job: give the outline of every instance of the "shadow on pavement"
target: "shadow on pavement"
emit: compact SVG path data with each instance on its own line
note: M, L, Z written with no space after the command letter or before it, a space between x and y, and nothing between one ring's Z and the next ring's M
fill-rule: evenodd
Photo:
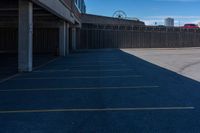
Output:
M3 53L1 54L0 55L0 63L1 61L0 70L0 81L14 75L18 73L18 55L16 54L7 54ZM36 68L43 64L44 64L56 58L56 56L54 56L46 54L41 54L39 55L34 55L33 58L33 68Z

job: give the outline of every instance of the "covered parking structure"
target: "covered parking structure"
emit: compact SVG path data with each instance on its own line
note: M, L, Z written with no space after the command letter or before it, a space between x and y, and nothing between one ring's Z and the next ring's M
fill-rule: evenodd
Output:
M1 0L0 3L0 59L1 63L0 68L0 80L14 73L21 72L27 72L32 71L33 68L38 66L51 60L57 56L66 56L69 52L69 47L75 50L76 46L76 32L81 26L79 17L80 13L73 1L69 0L5 0Z

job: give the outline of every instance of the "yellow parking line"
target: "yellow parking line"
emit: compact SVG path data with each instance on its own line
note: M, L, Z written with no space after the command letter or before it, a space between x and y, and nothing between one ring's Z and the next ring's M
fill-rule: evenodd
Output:
M33 68L33 71L43 67L51 63L56 61L56 60L60 59L60 57L56 57L58 58L55 58L37 67Z
M0 114L8 114L25 113L42 113L59 112L106 112L123 111L158 111L175 110L193 110L196 108L194 107L147 107L143 108L106 108L90 109L49 109L33 110L12 110L4 111L0 111Z
M41 88L35 89L37 88L33 89L14 89L0 90L0 92L18 92L22 91L20 92L27 91L58 91L73 90L112 90L127 89L148 89L155 88L159 88L159 86L127 86L123 87L95 87L79 88Z
M70 68L75 68L79 67L77 68L81 67L79 68L84 67L106 67L111 66L109 67L114 66L128 66L125 64L117 64L119 65L113 64L107 64L103 65L99 64L101 65L70 65L72 66L69 65Z
M12 79L16 78L16 77L20 76L19 72L18 74L13 75L4 79L0 80L0 84Z
M73 70L67 69L59 70L55 70L51 69L53 70L44 70L32 71L38 73L43 73L58 72L111 72L126 71L131 71L135 69L114 69L100 70Z
M72 61L68 63L74 64L78 64L76 65L81 64L89 64L102 63L122 63L122 59L121 61L117 60L116 61L112 60L108 61L101 60L103 61L92 61L91 62L89 61L90 62L86 61L82 62L84 61L79 61L74 62Z
M86 72L91 72L89 71L94 72L106 72L109 71L108 72L112 71L110 72L115 71L130 71L134 69L107 69L107 70L105 69L103 70L70 70L68 71L77 72L83 72L81 71Z
M41 77L35 78L22 78L12 79L15 80L39 80L54 79L96 79L111 78L139 78L144 76L138 75L126 75L124 76L80 76L74 77L76 76L72 77L43 77L39 78Z

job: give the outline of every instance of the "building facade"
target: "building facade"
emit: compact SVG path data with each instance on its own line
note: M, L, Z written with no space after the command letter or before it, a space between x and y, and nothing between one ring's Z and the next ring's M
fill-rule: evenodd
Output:
M165 26L170 27L174 27L174 19L172 18L166 18L165 21Z

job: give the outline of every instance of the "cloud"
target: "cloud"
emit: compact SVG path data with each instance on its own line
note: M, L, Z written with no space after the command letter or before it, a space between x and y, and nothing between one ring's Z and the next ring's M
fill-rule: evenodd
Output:
M179 19L200 19L200 16L177 16L170 15L166 16L148 16L144 18L153 19L164 19L170 17L170 18Z
M141 20L146 23L144 24L147 25L155 25L156 22L157 24L158 25L164 25L164 20ZM187 22L183 21L179 21L175 20L174 22L175 26L182 26ZM190 21L186 23L192 23L197 24L199 22L200 22L200 21L199 21Z
M151 19L153 20L141 20L144 21L146 25L155 25L155 23L158 25L164 25L164 20L158 20L160 19L155 20ZM175 21L175 25L176 23L178 26L179 22L180 21Z
M187 23L191 23L198 24L200 21L200 16L172 16L168 15L170 16L149 16L141 18L140 19L145 22L146 25L155 25L155 21L157 24L158 25L163 25L164 23L164 19L168 17L174 18L175 25L177 26L181 26Z
M200 23L200 20L194 20L196 21L192 21L192 23Z
M189 21L188 23L198 24L200 27L200 18L199 20Z
M156 22L158 24L156 25L161 25L165 22L162 20L141 20L144 21L146 25L155 25Z

